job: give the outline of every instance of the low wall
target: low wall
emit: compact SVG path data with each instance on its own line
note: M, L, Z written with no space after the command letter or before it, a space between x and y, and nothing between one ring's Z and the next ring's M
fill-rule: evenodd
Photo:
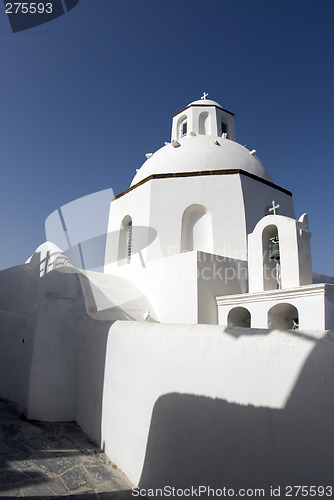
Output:
M135 484L148 488L170 485L181 488L205 484L218 488L223 486L247 488L289 484L330 484L334 466L333 438L334 398L332 389L334 380L334 353L333 332L305 332L257 330L203 325L175 325L116 322L110 329L107 341L103 387L101 444L107 453Z
M23 411L27 412L27 401L33 345L33 338L32 319L26 316L7 311L0 311L0 395L19 404Z
M332 483L334 466L334 394L334 332L261 330L207 325L173 325L144 322L103 320L88 316L79 278L70 269L62 273L49 273L38 282L38 294L25 301L17 302L26 314L19 314L10 310L0 311L0 395L19 403L29 419L54 420L75 419L87 433L132 480L143 488L160 488L168 485L181 488L195 487L204 484L211 487L260 488L299 484L324 485ZM12 302L3 300L3 307L12 308Z

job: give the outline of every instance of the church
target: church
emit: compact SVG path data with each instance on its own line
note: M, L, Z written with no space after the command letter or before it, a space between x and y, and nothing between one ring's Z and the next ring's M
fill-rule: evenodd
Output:
M130 280L143 291L152 304L151 318L164 323L200 323L262 328L334 329L334 304L333 285L313 282L308 217L306 213L295 219L291 192L275 184L255 153L236 142L234 115L204 94L202 98L191 103L173 117L171 141L155 153L148 153L146 162L137 170L130 187L112 200L110 207L104 270L104 274L121 275Z
M129 478L135 486L145 489L170 487L183 488L206 486L212 488L264 488L269 499L273 487L292 485L332 485L334 465L334 401L332 388L334 381L334 277L319 275L312 270L308 213L295 215L291 192L275 183L253 150L236 142L234 115L205 94L173 116L170 141L156 152L147 152L144 164L138 168L129 188L110 199L90 198L96 212L92 227L105 219L106 231L93 237L73 237L70 226L77 230L82 217L77 199L71 219L67 205L51 214L46 223L47 242L40 246L25 264L0 271L0 395L17 403L28 420L76 421L87 434Z

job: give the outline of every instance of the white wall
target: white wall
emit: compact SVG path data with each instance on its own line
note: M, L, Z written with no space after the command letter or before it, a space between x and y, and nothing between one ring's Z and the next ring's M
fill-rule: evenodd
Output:
M167 258L151 260L143 267L131 264L115 270L119 277L124 277L132 283L152 304L151 315L156 321L168 323L183 323L190 324L194 323L217 324L217 307L215 299L216 295L245 293L247 289L247 265L245 261L223 257L203 252L192 251L171 256ZM106 275L105 279L110 279L112 284L117 275Z
M180 178L167 178L150 180L111 202L104 271L108 274L113 273L116 268L123 267L117 263L118 257L119 232L124 216L130 215L132 219L132 254L131 263L143 268L149 261L181 253L182 229L182 218L189 206L200 205L206 208L207 235L213 233L205 245L194 249L209 251L214 254L243 260L247 260L247 235L264 216L266 206L270 205L273 199L280 203L280 213L293 216L293 206L291 197L275 188L242 175L208 175Z
M154 179L138 187L111 203L106 252L105 273L111 273L118 267L117 260L119 231L123 217L128 214L132 217L133 227L133 256L131 263L143 267L148 261L177 254L181 252L181 237L182 217L186 209L191 205L196 204L203 205L207 211L208 218L212 223L213 240L209 244L213 253L240 259L246 259L247 253L247 246L243 197L239 175L232 175L212 176L211 175L187 178L176 178Z
M161 487L168 484L178 487L202 484L221 486L229 484L261 487L266 484L312 484L330 480L334 464L334 458L331 442L334 436L331 420L334 410L334 398L331 390L334 373L332 358L334 353L333 333L315 332L309 334L278 331L252 330L199 325L191 326L127 323L116 322L111 328L108 336L105 366L102 418L102 442L107 454L132 480L144 487Z
M3 333L0 337L1 375L0 394L20 402L29 418L52 420L76 419L91 438L105 449L111 460L119 466L133 482L145 487L159 487L169 484L178 488L201 484L257 487L272 484L320 482L325 485L330 481L334 464L332 444L334 433L331 423L334 410L332 387L334 379L333 352L333 332L291 332L226 328L211 325L178 325L96 320L79 310L80 301L72 301L76 286L76 280L61 290L69 295L57 298L55 286L41 303L45 313L40 315L33 350L33 363L28 349L31 338L22 344L22 333L27 331L27 320L6 312ZM20 392L29 379L28 399Z
M70 268L63 273L53 271L39 281L36 316L32 318L7 311L1 314L3 328L0 337L0 394L18 402L29 418L51 420L76 419L86 432L133 481L144 487L159 487L169 484L176 487L205 484L215 487L229 486L263 487L272 484L330 484L334 465L333 430L334 399L332 390L334 379L333 355L334 351L333 332L274 331L205 325L189 325L118 321L93 318L87 314L80 281Z
M266 292L255 293L251 293L244 295L221 296L216 298L218 306L218 323L221 325L228 325L227 319L230 310L236 307L244 307L251 313L251 328L268 328L268 311L277 304L290 304L296 308L298 312L299 322L299 328L303 330L325 330L334 328L334 311L333 307L334 289L334 285L328 284L315 284L290 289L270 290Z
M246 220L246 228L247 234L251 233L261 218L270 213L265 210L268 206L272 206L272 201L280 205L277 211L278 214L293 218L295 218L295 214L293 204L293 198L288 194L269 185L263 184L259 188L259 183L255 180L242 174L241 178L242 188L244 196L244 205Z
M208 324L218 324L218 312L217 308L216 297L220 295L228 295L233 294L246 293L248 289L248 275L247 262L218 256L202 252L198 252L197 259L197 264L198 310L197 323Z
M148 263L143 267L130 264L114 271L127 278L146 296L152 305L154 310L153 318L158 321L167 322L190 323L196 323L198 318L197 294L197 252L194 251L168 257L164 259L157 259Z
M0 396L16 402L21 406L22 410L26 412L28 407L28 394L33 344L33 338L32 319L26 316L7 311L0 311Z

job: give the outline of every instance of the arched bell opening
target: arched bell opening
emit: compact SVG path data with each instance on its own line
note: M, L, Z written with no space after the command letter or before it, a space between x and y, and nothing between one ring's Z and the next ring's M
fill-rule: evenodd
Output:
M233 326L240 327L249 328L251 323L251 317L250 313L246 308L242 307L237 307L232 309L231 309L228 314L227 322L228 326Z
M291 329L295 330L299 328L299 317L297 308L291 304L287 303L281 303L272 307L268 312L268 328L271 329L283 329L281 330Z
M265 227L262 234L262 243L263 265L263 286L264 290L272 290L281 288L281 279L280 256L280 249L278 229L276 225L270 225Z

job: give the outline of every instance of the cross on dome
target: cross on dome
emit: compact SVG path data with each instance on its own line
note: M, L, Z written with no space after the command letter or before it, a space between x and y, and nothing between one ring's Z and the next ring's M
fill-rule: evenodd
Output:
M209 94L205 92L203 92L203 97L202 95L201 100L206 100L206 98Z
M275 201L273 199L272 203L272 207L270 209L269 207L269 212L273 212L274 215L276 215L276 208L277 210L280 206L279 204L275 205Z

